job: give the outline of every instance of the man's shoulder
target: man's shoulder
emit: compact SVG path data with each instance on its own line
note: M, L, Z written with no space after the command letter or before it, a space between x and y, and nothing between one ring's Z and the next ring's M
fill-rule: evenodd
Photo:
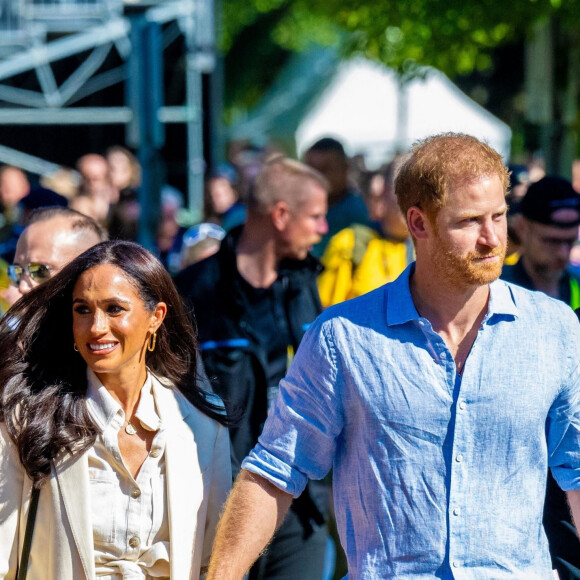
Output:
M503 284L509 292L518 311L518 318L524 321L531 321L539 327L554 326L560 321L566 324L577 323L573 310L564 302L549 296L543 292L527 288L503 278L497 281L496 284Z
M375 327L384 322L386 314L385 315L386 298L390 284L387 284L360 296L344 301L326 308L319 318L322 324L328 323L332 324L337 321L345 322L356 325L366 325Z
M199 295L204 292L209 288L213 288L221 278L220 267L220 262L217 253L203 260L189 266L177 274L174 279L175 284L179 291L184 296L190 296Z

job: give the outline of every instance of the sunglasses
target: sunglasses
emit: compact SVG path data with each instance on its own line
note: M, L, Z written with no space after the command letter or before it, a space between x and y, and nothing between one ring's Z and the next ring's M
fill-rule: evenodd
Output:
M7 272L10 279L15 285L19 285L25 272L31 280L40 283L45 281L51 277L51 272L49 266L41 263L34 263L34 262L24 266L13 264L8 266Z

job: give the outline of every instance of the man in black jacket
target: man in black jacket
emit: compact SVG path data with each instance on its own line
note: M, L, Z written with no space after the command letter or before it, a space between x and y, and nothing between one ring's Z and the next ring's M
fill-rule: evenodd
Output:
M269 405L276 396L278 382L282 379L306 329L321 311L316 282L321 266L308 252L328 230L326 219L328 186L324 177L314 170L298 162L280 157L269 161L257 179L249 198L246 224L233 231L224 239L217 254L184 270L175 280L184 298L192 305L198 330L203 358L209 378L214 378L214 388L230 409L239 409L243 414L240 423L231 430L233 462L241 462L257 441L267 415ZM324 521L325 490L311 483L305 493L296 501L269 548L251 570L249 580L320 580L322 575L326 536Z

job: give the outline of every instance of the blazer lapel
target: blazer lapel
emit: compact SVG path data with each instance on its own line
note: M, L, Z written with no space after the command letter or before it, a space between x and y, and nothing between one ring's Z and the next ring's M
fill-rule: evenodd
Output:
M90 520L89 510L87 509L89 493L88 458L86 452L79 456L71 457L63 452L57 459L54 466L58 486L70 528L86 577L90 579L94 577L94 555L92 526Z
M203 497L201 470L199 464L197 445L192 426L189 425L187 420L190 415L190 408L177 402L182 397L171 388L163 387L154 376L153 386L160 416L167 430L166 443L167 495L170 538L171 580L197 578L191 571L197 526L197 513Z

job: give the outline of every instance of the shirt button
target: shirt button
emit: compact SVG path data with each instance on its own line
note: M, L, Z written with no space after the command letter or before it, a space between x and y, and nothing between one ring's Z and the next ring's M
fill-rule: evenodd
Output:
M456 457L456 462L461 463L463 460L463 456L462 454L458 454Z
M129 545L131 548L135 548L139 547L140 543L140 539L138 536L134 536L129 539Z
M440 356L442 360L445 360L447 358L447 354L444 352L442 352Z
M453 565L454 568L458 568L459 566L459 562L457 561L453 561L452 565Z
M131 497L137 499L135 498L139 498L141 494L141 491L137 488L135 488L131 493Z
M161 453L161 451L159 448L155 448L151 450L150 455L155 458L159 457Z
M456 508L453 510L453 514L456 516L458 516L462 513L461 512L460 508Z
M461 401L458 406L461 411L465 410L466 406L466 405L465 401Z

